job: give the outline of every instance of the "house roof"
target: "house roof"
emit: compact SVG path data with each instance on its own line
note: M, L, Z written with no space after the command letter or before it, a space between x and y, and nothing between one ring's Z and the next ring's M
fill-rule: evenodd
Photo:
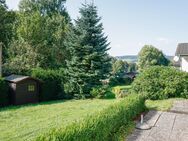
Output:
M182 43L178 44L178 47L177 47L175 55L178 56L184 55L188 55L188 43Z
M33 79L37 81L40 81L36 79L29 76L15 75L14 74L6 77L5 76L5 80L9 82L16 83L20 82L27 79Z
M124 74L124 76L122 77L127 78L127 77L132 79L137 76L135 75L138 75L138 72L131 72Z

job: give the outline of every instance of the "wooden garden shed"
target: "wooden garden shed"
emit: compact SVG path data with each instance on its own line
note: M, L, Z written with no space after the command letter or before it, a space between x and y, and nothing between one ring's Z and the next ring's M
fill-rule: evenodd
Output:
M10 103L14 105L18 105L32 103L37 103L39 100L39 91L40 81L34 78L27 76L15 75L11 75L7 77L5 77L5 80L9 83L9 87Z

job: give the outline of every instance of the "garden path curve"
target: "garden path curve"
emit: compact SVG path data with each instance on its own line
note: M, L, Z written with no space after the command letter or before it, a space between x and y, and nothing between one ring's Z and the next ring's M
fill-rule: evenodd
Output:
M135 129L132 135L129 136L126 141L188 141L188 100L183 100L185 101L176 101L173 106L172 109L167 112L153 111L148 112L144 118L144 122L153 127L149 130L143 130Z

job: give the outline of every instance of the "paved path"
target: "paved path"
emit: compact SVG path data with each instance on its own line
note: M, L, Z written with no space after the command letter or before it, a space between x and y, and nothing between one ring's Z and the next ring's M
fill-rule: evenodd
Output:
M144 118L144 122L151 126L153 127L149 130L141 130L135 129L134 133L127 138L127 141L188 141L188 101L179 101L175 103L173 108L168 112L150 111Z

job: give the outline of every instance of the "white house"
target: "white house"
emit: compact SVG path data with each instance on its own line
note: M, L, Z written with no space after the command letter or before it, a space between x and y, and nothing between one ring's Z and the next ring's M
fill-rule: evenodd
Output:
M175 66L180 68L180 70L187 72L188 72L188 43L182 43L178 44L178 47L177 47L174 59L174 64Z

